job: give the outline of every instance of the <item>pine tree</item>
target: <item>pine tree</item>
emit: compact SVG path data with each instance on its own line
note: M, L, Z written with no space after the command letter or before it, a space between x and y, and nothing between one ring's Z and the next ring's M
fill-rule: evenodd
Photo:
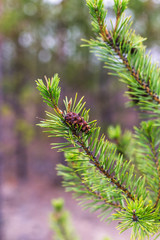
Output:
M126 17L124 12L127 7L128 0L114 0L114 8L116 19L115 25L111 22L111 29L108 29L106 18L107 11L105 10L103 0L86 0L92 20L92 25L96 36L95 39L85 40L84 46L88 46L104 63L104 65L110 72L127 85L128 89L126 93L130 99L129 106L136 106L143 119L139 128L135 128L132 150L136 163L136 169L130 153L117 149L116 145L108 141L95 121L89 121L89 111L85 107L85 103L82 97L78 102L77 95L70 100L66 97L64 101L65 108L64 112L60 109L58 104L60 96L59 78L57 74L50 79L45 77L46 85L40 78L36 81L37 87L46 103L55 110L55 114L47 112L47 119L40 122L39 126L44 127L51 137L63 137L64 141L60 143L52 143L52 147L64 152L67 166L60 164L57 166L58 174L63 177L63 185L67 191L72 191L76 197L85 208L90 208L94 211L100 210L102 219L119 220L118 228L122 232L132 227L131 239L149 239L154 236L156 240L160 234L160 144L159 136L160 134L160 110L159 106L160 102L160 71L157 64L152 64L150 55L145 52L144 39L136 34L131 28L132 24L130 17Z

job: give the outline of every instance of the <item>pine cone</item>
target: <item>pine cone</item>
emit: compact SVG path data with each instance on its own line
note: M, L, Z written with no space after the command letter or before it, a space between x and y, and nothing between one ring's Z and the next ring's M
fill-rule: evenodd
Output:
M86 121L85 121L83 117L82 118L79 114L72 112L70 112L66 114L65 117L65 121L72 126L77 130L77 129L81 128L81 131L87 133L90 131L90 127Z

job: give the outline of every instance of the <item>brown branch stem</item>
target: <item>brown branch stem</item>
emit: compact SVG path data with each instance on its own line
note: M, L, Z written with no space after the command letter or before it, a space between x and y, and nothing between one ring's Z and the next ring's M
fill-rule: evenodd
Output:
M100 34L102 38L103 41L108 43L114 50L123 62L126 67L130 73L140 85L145 91L148 95L152 97L153 100L159 104L160 104L160 99L158 95L150 89L149 84L145 82L145 80L140 78L138 71L135 70L134 67L130 66L129 62L127 58L128 57L123 56L118 45L114 46L112 37L111 36L108 31L102 23L101 24L100 18L98 15L97 17L100 29ZM116 24L118 24L118 14L117 17ZM116 25L115 28L116 30Z
M79 145L84 151L89 158L90 159L90 163L96 167L97 169L98 170L109 179L110 179L111 183L113 184L123 192L125 193L127 197L133 201L135 201L135 198L128 189L119 182L115 177L110 174L109 170L105 170L100 164L100 163L93 154L88 147L85 146L85 144L82 139L76 131L77 130L74 130L72 126L65 121L65 117L63 120L66 125L71 129L73 136L75 136L77 140L78 141L76 141Z
M145 80L140 78L139 73L132 67L130 65L127 58L122 55L118 46L115 47L112 45L114 49L117 54L121 59L126 67L130 73L140 85L143 88L147 94L151 96L153 100L159 104L160 104L160 99L158 95L151 90L149 86L145 81Z
M90 148L86 147L84 143L76 133L77 132L73 132L74 136L76 136L79 144L85 152L88 157L89 157L90 161L90 163L96 167L99 171L109 179L110 179L111 183L115 185L116 185L116 187L123 191L129 199L133 200L134 202L135 200L135 198L128 189L121 184L118 180L109 173L109 170L106 170L102 167L104 166L101 166L99 162L89 149Z
M158 95L150 89L149 84L145 82L146 81L142 78L140 78L138 71L134 70L136 69L130 65L128 60L127 57L123 56L123 55L120 50L120 48L118 45L114 46L112 37L106 28L104 32L104 25L103 27L99 20L101 19L98 16L98 21L101 33L102 39L103 41L108 43L114 50L123 62L123 63L126 67L130 73L139 84L145 91L148 95L152 97L153 100L159 104L160 104L160 99ZM154 207L155 208L157 207L160 199L160 168L158 159L156 155L155 149L154 149L152 144L151 144L154 157L158 173L159 183L159 187L157 199L155 204ZM116 31L118 23L119 15L120 11L119 13L118 11L116 19L116 24L114 29L114 33ZM95 163L98 168L100 167L101 168L98 164L97 160ZM111 178L111 180L113 183L117 180ZM108 175L108 173L104 172L105 175ZM106 176L110 178L112 176ZM103 172L103 169L100 170ZM128 192L127 194L129 194ZM89 156L89 153L88 154Z

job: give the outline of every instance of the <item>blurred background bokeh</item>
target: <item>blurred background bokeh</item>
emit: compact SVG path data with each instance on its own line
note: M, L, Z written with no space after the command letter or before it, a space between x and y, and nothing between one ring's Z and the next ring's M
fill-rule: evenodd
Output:
M61 179L57 177L55 167L58 162L64 162L63 154L59 153L50 149L51 140L36 125L40 119L45 117L45 110L52 111L52 109L47 108L36 89L35 80L46 76L51 77L55 73L59 73L62 91L60 105L64 109L63 100L64 96L73 97L77 91L79 98L84 95L87 103L86 107L91 108L90 119L97 119L105 134L109 125L119 124L124 128L132 130L133 125L139 125L138 115L135 109L125 108L125 103L128 99L123 95L126 87L115 78L107 75L107 71L94 55L90 53L88 48L80 47L83 39L94 37L90 22L90 17L84 0L0 0L0 7L0 188L0 240L47 240L52 239L52 232L49 226L49 214L51 210L51 199L61 196L66 199L66 205L72 213L76 229L83 240L89 239L99 240L108 235L114 240L119 239L118 232L115 232L115 223L112 228L103 223L99 223L96 216L82 210L71 198L71 194L65 193L61 185ZM152 50L153 61L160 61L160 0L132 0L129 4L129 8L125 13L132 16L135 32L147 38L146 42L147 50ZM113 0L103 0L108 11L107 18L111 18L114 23ZM129 239L123 235L122 239Z

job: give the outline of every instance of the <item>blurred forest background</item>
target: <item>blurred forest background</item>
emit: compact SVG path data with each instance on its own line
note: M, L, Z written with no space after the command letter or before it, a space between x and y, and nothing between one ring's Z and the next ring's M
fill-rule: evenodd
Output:
M115 78L107 75L107 70L103 68L103 64L86 48L80 47L82 38L88 39L94 36L90 23L90 17L84 0L0 0L0 7L0 188L0 240L48 240L52 238L52 233L49 227L48 215L51 210L51 199L60 196L65 196L67 206L72 212L75 225L82 239L100 240L105 235L114 236L114 240L118 239L105 224L100 224L96 217L82 211L71 198L70 194L65 193L61 186L60 179L56 175L55 165L59 162L64 162L63 154L58 153L50 149L50 144L52 140L47 138L47 134L42 133L40 128L36 126L40 118L44 118L46 108L36 88L35 82L36 78L43 78L46 74L49 78L55 73L59 73L62 91L60 104L62 109L64 108L62 99L66 96L73 97L77 91L79 98L84 95L87 103L87 107L91 109L90 115L92 120L97 119L105 134L109 125L121 124L122 130L126 128L132 130L132 126L139 123L138 116L135 109L123 107L127 99L123 94L126 87ZM147 38L146 42L147 50L152 50L153 61L160 61L160 0L132 0L129 4L129 8L125 14L131 15L134 22L133 26L136 32ZM113 0L103 0L108 11L107 18L114 19Z

